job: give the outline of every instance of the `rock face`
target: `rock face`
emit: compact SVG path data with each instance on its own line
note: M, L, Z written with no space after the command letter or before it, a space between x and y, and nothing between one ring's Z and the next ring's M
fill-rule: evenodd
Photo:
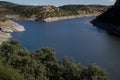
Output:
M104 13L99 16L94 20L92 21L93 25L100 27L106 30L111 33L118 35L120 35L120 0L117 0L114 6L109 9Z

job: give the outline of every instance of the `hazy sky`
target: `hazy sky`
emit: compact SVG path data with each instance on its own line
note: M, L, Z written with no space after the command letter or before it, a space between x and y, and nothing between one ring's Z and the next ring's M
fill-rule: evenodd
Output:
M96 4L109 5L113 5L115 1L116 0L0 0L1 1L7 1L16 3L21 4L34 5L53 5L57 6L69 4Z

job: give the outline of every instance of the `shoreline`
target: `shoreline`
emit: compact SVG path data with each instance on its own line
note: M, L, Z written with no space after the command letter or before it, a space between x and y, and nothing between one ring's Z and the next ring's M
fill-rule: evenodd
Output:
M42 19L40 19L33 17L28 18L19 16L20 15L10 15L12 16L8 15L5 17L9 18L13 18L17 20L21 20L30 21L37 21L48 22L52 22L57 21L70 19L79 18L85 17L96 16L100 15L102 13L92 13L90 14L84 14L76 15L66 16L54 17L50 17Z
M20 32L25 31L25 30L24 26L21 25L10 20L8 20L4 22L0 22L0 44L2 44L2 42L7 41L12 37L11 34L13 32Z
M41 21L45 22L52 22L57 21L70 19L79 18L85 17L96 16L100 15L101 14L88 14L84 15L78 15L68 16L56 17L52 17L46 18Z
M112 35L120 36L120 26L117 26L113 24L107 23L103 23L99 21L92 21L91 23L95 26L99 28L101 28L108 32L109 33L114 34Z
M7 41L12 37L11 34L13 32L20 32L25 31L25 30L24 26L21 25L13 21L9 20L6 20L8 21L1 23L0 21L0 44L5 41ZM57 21L70 19L79 18L85 17L96 16L100 14L89 14L87 15L81 15L69 16L65 16L59 17L47 18L40 21L46 22L52 22ZM36 21L32 19L32 20L28 18L24 20L29 21ZM20 20L20 19L15 18L15 19ZM41 20L37 20L39 21Z

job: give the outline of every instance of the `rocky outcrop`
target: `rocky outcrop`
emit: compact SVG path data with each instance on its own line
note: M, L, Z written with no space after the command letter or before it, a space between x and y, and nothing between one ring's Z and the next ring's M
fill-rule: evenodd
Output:
M4 41L10 40L8 39L11 38L11 34L9 33L14 32L20 32L25 30L24 27L10 20L8 20L4 22L0 22L0 44Z
M19 24L14 22L10 20L8 20L4 22L0 22L0 28L2 32L20 32L25 30L23 26L19 25Z

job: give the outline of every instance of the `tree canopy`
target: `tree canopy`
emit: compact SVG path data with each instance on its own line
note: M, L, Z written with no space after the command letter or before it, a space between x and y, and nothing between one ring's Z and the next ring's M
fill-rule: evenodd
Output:
M106 71L95 64L91 64L87 67L84 66L78 63L75 63L73 59L66 57L62 58L64 59L58 60L56 58L54 49L48 48L47 47L43 48L33 51L31 51L21 46L18 41L14 40L11 41L3 42L1 46L0 44L0 80L108 80L107 72Z

